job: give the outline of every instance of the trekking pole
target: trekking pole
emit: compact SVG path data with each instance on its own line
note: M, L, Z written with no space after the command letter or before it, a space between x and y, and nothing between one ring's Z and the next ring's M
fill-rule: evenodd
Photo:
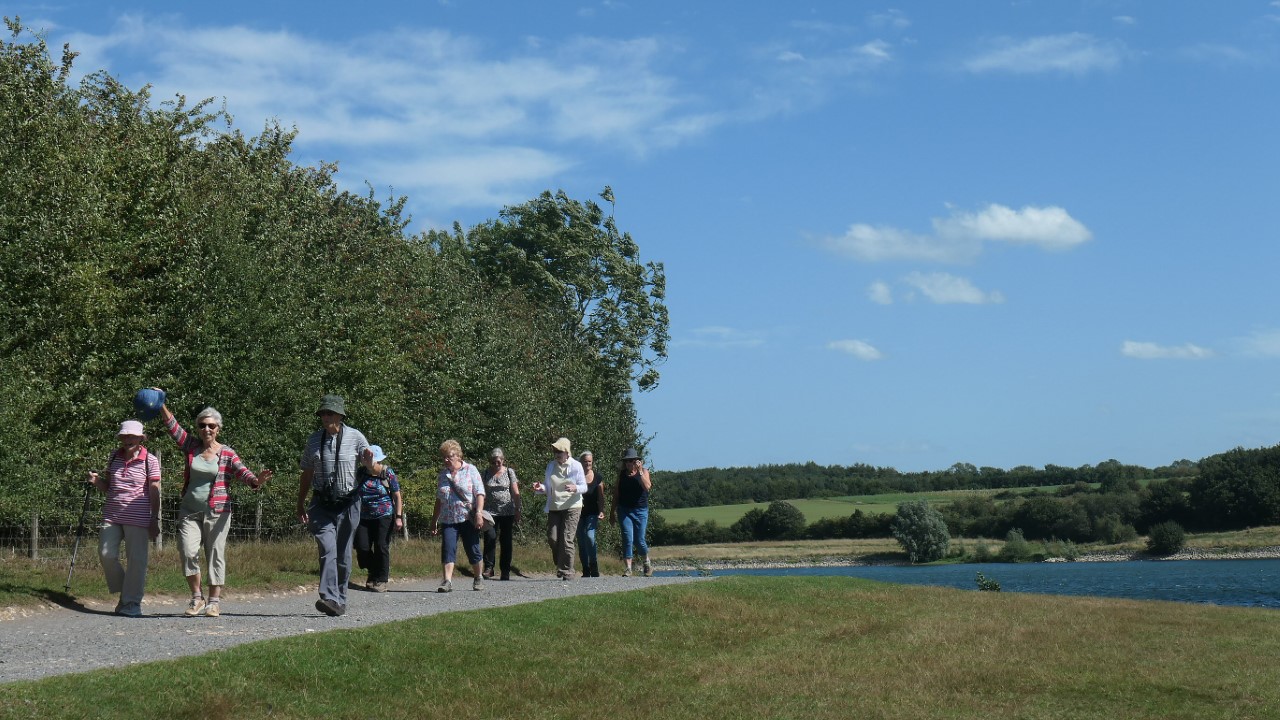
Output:
M74 543L69 570L64 590L69 594L70 591L72 575L74 571L78 548L85 531L85 521L90 505L91 493L94 487L87 484L81 513Z

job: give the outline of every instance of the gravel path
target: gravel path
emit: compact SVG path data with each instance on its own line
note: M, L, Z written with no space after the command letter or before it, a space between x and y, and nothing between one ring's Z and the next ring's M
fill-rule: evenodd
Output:
M355 628L446 612L513 605L569 596L607 593L697 581L698 577L606 577L564 582L552 577L514 578L511 582L487 581L482 591L472 591L470 578L456 576L452 594L435 593L438 580L392 582L386 594L350 589L347 614L335 619L321 614L313 607L317 596L310 587L287 593L253 595L227 594L224 600L220 618L184 617L187 598L146 598L143 618L125 618L112 614L114 604L94 604L21 613L9 612L0 622L0 682L10 682L205 653L250 642L313 632Z

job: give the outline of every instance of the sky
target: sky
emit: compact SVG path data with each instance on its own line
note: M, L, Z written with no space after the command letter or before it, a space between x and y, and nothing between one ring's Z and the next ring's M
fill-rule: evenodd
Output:
M1110 459L1152 467L1280 440L1280 1L1125 0L869 2L406 0L357 4L316 1L181 3L154 0L18 1L2 11L79 52L77 72L107 71L133 89L150 83L154 100L217 98L250 136L272 122L297 129L295 163L337 162L343 188L407 198L413 230L475 224L551 189L585 200L612 186L618 225L638 242L644 259L665 263L672 339L658 388L636 396L651 467L673 470L800 462L940 471L960 462L1000 468L1091 465Z

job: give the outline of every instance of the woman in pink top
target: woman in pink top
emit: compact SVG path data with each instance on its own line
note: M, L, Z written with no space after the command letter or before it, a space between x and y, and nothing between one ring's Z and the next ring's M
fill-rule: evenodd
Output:
M142 424L136 420L128 420L121 423L117 436L120 445L111 455L103 473L90 472L88 482L107 494L101 529L99 551L105 577L110 593L121 593L115 612L128 617L140 617L148 562L149 542L160 535L160 499L161 465L159 456L148 451L142 444L146 438ZM120 545L123 540L128 560L127 569L120 562Z

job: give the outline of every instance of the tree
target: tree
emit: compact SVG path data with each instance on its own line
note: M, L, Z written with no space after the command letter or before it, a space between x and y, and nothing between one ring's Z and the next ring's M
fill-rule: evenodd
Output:
M1182 550L1185 545L1185 533L1181 525L1173 521L1166 521L1152 526L1149 532L1147 547L1148 552L1155 555L1172 555Z
M499 219L476 227L466 237L467 251L491 288L518 288L562 317L564 330L596 352L613 377L628 386L633 380L641 391L652 389L659 381L658 365L667 357L668 313L665 303L665 273L662 263L641 262L638 246L628 233L619 233L612 213L614 194L607 185L599 196L612 206L609 216L594 201L581 202L570 198L562 191L553 194L548 191L525 204L504 208Z
M790 539L802 536L806 527L806 520L801 511L789 502L781 501L775 501L770 503L767 509L761 517L756 527L757 538L762 540L783 539Z
M949 546L950 536L945 522L941 513L924 500L905 502L899 506L892 528L893 536L908 554L910 562L914 563L935 561L945 556Z
M1203 459L1200 464L1200 473L1192 487L1190 501L1199 522L1212 529L1234 529L1280 523L1280 445L1250 451L1240 448Z

